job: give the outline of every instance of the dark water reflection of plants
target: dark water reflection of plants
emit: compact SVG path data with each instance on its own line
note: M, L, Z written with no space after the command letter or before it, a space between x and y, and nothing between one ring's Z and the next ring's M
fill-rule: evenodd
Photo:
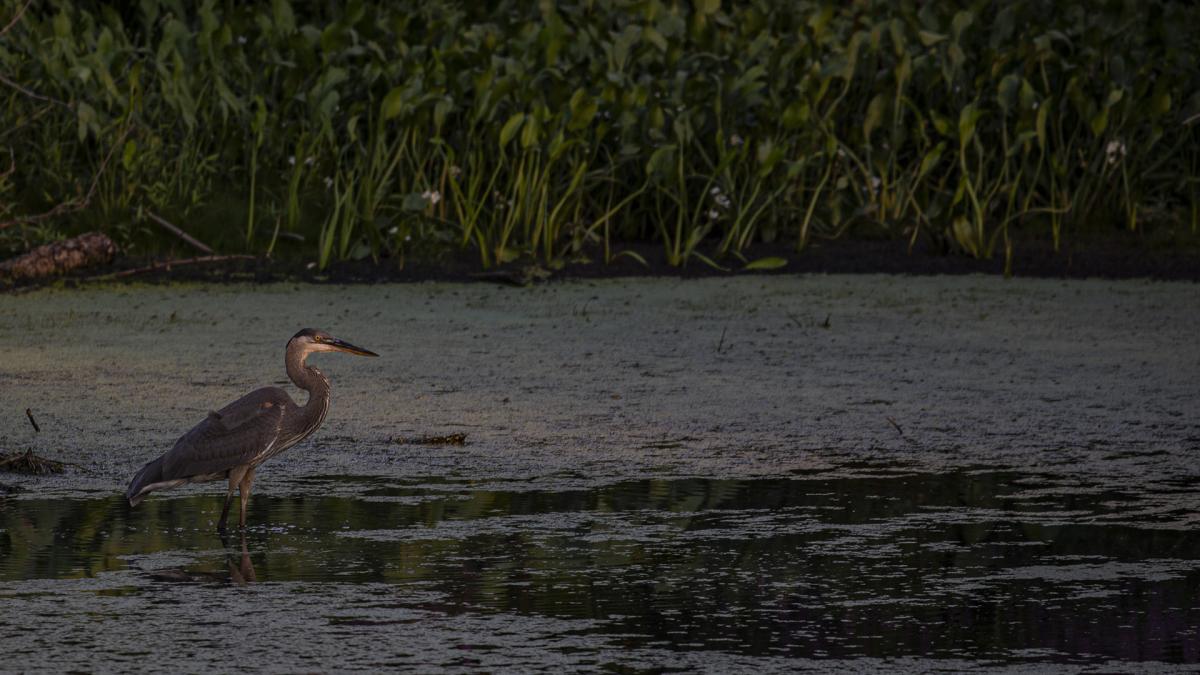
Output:
M645 480L579 490L478 489L473 484L438 481L405 484L374 479L313 478L314 487L359 484L357 496L253 499L244 562L237 540L225 547L211 529L220 504L217 495L154 498L132 511L120 500L0 499L0 596L16 594L34 580L92 577L120 571L139 580L128 592L151 593L170 581L210 582L252 579L260 583L298 582L390 585L394 607L428 607L433 590L438 611L453 615L508 613L584 621L582 630L604 632L620 645L792 657L921 656L1015 659L1037 653L1064 660L1200 661L1200 535L1170 522L1171 505L1130 516L1129 504L1145 496L1098 491L1037 476L997 473L933 475L881 473L873 476L748 480ZM344 615L333 623L367 621Z

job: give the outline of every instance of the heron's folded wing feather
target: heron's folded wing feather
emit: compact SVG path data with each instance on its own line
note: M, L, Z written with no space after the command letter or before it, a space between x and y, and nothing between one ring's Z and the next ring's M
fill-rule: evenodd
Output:
M216 473L250 462L254 457L268 448L279 436L286 404L267 397L249 395L216 413L212 413L178 440L175 445L164 457L163 472L164 478L169 479Z

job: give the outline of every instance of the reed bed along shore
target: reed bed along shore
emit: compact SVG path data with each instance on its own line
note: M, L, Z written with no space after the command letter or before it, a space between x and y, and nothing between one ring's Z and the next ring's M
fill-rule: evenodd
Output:
M660 263L771 268L780 258L747 256L751 246L767 241L802 251L818 238L865 234L929 243L964 256L1012 260L1014 238L1036 236L1053 243L1090 232L1168 230L1196 237L1200 202L1200 6L1167 0L914 2L889 0L770 2L572 0L564 2L350 2L345 5L150 1L124 5L68 0L52 3L0 0L0 253L10 254L89 229L102 229L134 256L185 245L160 222L171 223L220 252L314 260L322 270L335 261L373 258L397 264L468 250L482 269L522 259L553 267L572 262L646 258L648 250L625 244L652 241Z

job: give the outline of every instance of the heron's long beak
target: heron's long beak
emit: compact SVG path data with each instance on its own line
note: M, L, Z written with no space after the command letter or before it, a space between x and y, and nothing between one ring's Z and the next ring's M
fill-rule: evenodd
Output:
M377 357L377 353L361 348L337 338L332 338L323 342L339 351L343 351L348 353L362 356Z

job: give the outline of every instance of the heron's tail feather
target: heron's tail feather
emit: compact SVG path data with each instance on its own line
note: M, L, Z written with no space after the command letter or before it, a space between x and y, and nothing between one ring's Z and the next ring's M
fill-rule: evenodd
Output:
M165 487L162 473L163 457L160 457L147 463L133 478L127 490L125 495L131 506L135 506L143 500L148 493L161 487Z

